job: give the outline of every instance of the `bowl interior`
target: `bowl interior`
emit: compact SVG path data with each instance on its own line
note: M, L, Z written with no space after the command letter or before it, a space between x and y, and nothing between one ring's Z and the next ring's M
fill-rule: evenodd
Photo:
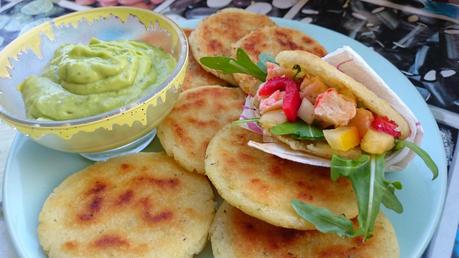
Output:
M36 124L54 126L58 125L63 122L38 121L27 117L24 103L20 92L16 87L29 76L41 74L52 58L56 49L65 43L81 43L86 44L93 38L104 40L143 40L152 44L161 46L175 57L177 64L169 79L179 72L187 54L186 41L182 31L171 21L155 13L138 9L122 8L98 8L103 10L75 13L57 19L49 23L43 24L22 35L3 50L0 55L10 60L9 77L0 77L0 112L5 116L18 122L32 125ZM72 120L66 120L64 124L75 124L98 120L117 112L115 110L90 117ZM159 87L155 87L136 102L120 108L122 110L126 110L147 99L167 86L167 80ZM31 41L36 41L39 39L38 47L34 50ZM13 54L18 49L23 49L16 58ZM98 12L101 16L97 17Z

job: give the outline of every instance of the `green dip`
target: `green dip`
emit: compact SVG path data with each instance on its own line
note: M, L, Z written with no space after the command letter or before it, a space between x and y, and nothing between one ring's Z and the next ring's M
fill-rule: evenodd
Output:
M176 61L171 55L159 48L141 42L124 40L116 41L104 41L92 38L88 45L78 44L66 44L57 49L52 60L41 76L30 76L18 87L23 96L28 116L36 119L65 120L81 118L101 113L121 107L137 100L164 81L176 66Z

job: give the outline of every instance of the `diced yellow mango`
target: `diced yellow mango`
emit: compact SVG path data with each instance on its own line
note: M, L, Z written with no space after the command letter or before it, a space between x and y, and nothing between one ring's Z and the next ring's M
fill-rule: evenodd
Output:
M331 129L323 130L324 135L327 142L331 148L335 150L346 151L360 144L359 133L357 128L353 126L347 126L345 127L339 127L335 129Z
M287 122L287 119L283 111L284 110L279 109L278 110L270 111L265 113L261 116L259 121L262 125L263 127L268 129L280 124Z
M371 128L367 130L367 132L362 139L360 146L362 150L368 153L375 154L381 154L392 149L394 146L394 137L386 133L375 130Z

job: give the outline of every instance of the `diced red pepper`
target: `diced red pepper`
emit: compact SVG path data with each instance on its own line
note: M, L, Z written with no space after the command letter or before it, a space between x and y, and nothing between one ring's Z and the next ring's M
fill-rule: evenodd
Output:
M289 79L289 83L286 84L282 107L283 111L286 116L288 121L292 122L296 121L297 117L298 110L301 104L301 99L298 85L293 81L294 80Z
M287 77L274 77L266 82L258 92L258 96L265 97L271 96L275 91L280 90L282 91L285 90L285 93L283 99L282 108L284 113L289 121L294 122L297 118L297 113L301 103L301 99L298 85L295 81Z
M294 84L296 87L296 83L291 79L286 77L274 77L266 82L258 92L258 96L265 97L269 96L273 93L278 90L283 90L285 89L287 84Z
M400 137L401 135L400 131L397 130L398 125L393 121L388 119L386 116L376 116L373 121L371 125L375 130L383 132L388 134L396 138Z

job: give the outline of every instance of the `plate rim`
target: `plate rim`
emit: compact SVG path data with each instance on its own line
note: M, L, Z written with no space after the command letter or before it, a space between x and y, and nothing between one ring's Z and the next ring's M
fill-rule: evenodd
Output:
M8 236L6 236L10 238L10 243L13 245L15 253L20 257L26 257L22 252L19 245L20 240L18 239L19 235L13 233L13 226L11 221L9 211L5 208L8 207L9 198L6 198L9 194L7 190L8 186L7 179L9 175L8 171L10 171L10 167L13 161L12 161L18 145L18 142L25 137L18 132L14 133L14 138L11 144L5 164L4 169L2 188L2 207L3 216L6 226Z

